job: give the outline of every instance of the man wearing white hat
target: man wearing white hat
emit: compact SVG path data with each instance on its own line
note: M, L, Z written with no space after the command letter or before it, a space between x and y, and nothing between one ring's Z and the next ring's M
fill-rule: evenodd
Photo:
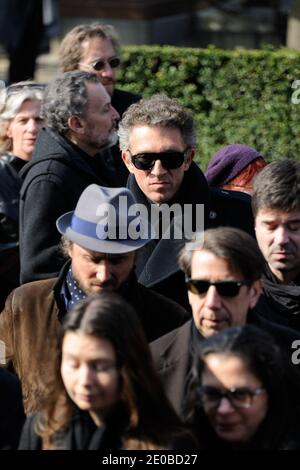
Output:
M61 270L59 277L28 283L14 290L8 298L4 309L0 316L0 339L4 341L6 346L6 361L11 362L21 381L22 385L25 410L29 414L36 410L43 395L43 378L47 373L50 362L54 359L57 351L57 341L60 324L64 316L70 311L74 304L90 294L107 290L119 292L135 309L140 319L149 342L179 326L187 320L187 312L176 303L154 292L138 283L134 274L135 257L138 249L147 244L154 235L152 226L141 217L138 211L134 212L136 202L131 192L125 188L107 188L92 184L85 189L79 199L75 210L62 215L57 221L57 228L63 236L62 246L71 258Z

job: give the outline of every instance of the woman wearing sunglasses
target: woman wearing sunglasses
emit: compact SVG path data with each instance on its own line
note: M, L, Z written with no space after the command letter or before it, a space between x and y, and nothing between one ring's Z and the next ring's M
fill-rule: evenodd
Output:
M46 449L83 450L133 449L195 449L194 439L186 431L167 400L158 377L153 368L150 352L139 320L132 308L117 294L105 292L97 296L92 296L77 304L63 325L60 355L50 377L49 392L40 413L28 419L23 430L19 448L31 450Z
M195 352L192 371L193 377L191 381L186 405L187 409L188 421L192 423L199 440L200 446L204 448L261 449L300 449L299 406L300 379L298 370L289 368L289 364L283 357L280 350L269 334L253 326L229 328L203 342Z

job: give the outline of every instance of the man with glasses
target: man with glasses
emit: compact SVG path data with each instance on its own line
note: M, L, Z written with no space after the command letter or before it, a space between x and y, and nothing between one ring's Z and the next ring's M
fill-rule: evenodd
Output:
M300 338L298 333L271 323L252 311L256 304L261 293L261 277L264 261L255 241L251 236L240 230L232 228L221 227L205 231L203 243L199 241L188 243L181 252L179 261L186 278L189 300L192 310L193 318L184 325L152 343L151 347L156 367L161 376L166 392L176 410L181 414L184 400L191 376L190 371L192 353L198 342L210 337L227 328L251 323L270 332L287 355L287 362L291 362L292 348L293 341Z
M226 211L223 203L218 208L222 215L215 220L214 216L210 219L211 208L210 191L206 180L201 170L193 161L196 150L196 136L194 120L191 113L176 100L163 95L158 94L132 105L125 113L119 124L119 141L123 159L130 173L128 186L139 203L146 207L149 213L157 211L161 213L157 239L152 241L141 253L137 261L137 272L140 282L175 300L189 309L184 277L178 266L177 255L184 242L184 238L191 238L191 234L184 232L175 237L174 231L181 221L181 227L189 227L191 232L204 230L204 221L207 227L216 224L228 225L235 224L239 225L245 214L251 214L251 207L237 207L234 200L228 198ZM178 217L170 215L170 224L166 225L166 218L164 214L175 205ZM166 231L161 227L165 221ZM234 214L230 220L229 213ZM203 219L203 204L205 211Z
M81 70L96 74L96 75L111 97L112 105L118 112L121 118L126 109L133 103L137 102L141 96L116 88L117 71L121 63L120 54L120 42L117 34L113 26L99 23L92 24L84 24L76 26L66 35L61 44L59 52L59 65L62 72ZM125 166L122 162L118 145L114 145L111 149L108 149L103 152L103 159L105 160L107 171L110 171L110 186L125 186L127 181L128 173Z

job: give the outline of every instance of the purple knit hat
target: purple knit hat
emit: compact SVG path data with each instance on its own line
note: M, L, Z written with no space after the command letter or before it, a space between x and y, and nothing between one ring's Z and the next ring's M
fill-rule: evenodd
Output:
M259 152L255 150L255 149L243 144L232 144L224 147L214 154L214 155L210 161L207 169L206 176L209 186L218 187L225 185L233 179L250 163L258 158L262 158Z

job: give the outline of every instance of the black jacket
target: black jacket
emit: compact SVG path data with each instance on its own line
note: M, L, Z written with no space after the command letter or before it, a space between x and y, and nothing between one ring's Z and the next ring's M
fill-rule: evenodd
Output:
M185 309L190 309L184 279L184 274L179 270L178 261L178 255L185 243L185 239L163 238L153 240L140 250L137 258L136 267L136 271L139 282L147 287L149 287L181 304ZM168 202L168 206L175 203L180 204L183 210L183 204L191 204L193 208L193 216L196 209L196 204L203 204L207 205L209 200L209 189L203 174L193 162L190 168L186 173L180 188L174 199ZM151 212L151 202L141 190L137 184L134 176L130 175L128 181L127 186L133 193L137 202L146 206L150 216ZM175 226L172 219L171 227Z
M57 448L63 450L96 450L100 451L121 449L121 441L120 434L116 432L111 432L103 426L97 427L91 418L88 412L77 409L73 414L69 424L64 430L60 431L56 439ZM19 444L18 450L42 450L42 442L40 437L36 434L35 427L39 414L35 414L26 419Z
M133 93L118 89L114 89L113 96L112 94L111 102L112 106L116 109L119 114L121 119L123 114L128 108L131 104L138 102L141 98L141 96Z
M20 171L27 162L12 155L3 155L0 159L0 251L0 311L2 310L6 298L10 291L19 285L20 266L19 265L19 197L22 180L19 175Z
M122 411L115 411L115 416L110 416L104 426L96 427L88 412L77 409L73 412L69 425L58 433L55 440L57 448L68 450L97 450L104 453L110 451L125 450L123 442L128 427L127 423L127 419ZM26 420L22 433L18 450L42 450L42 445L41 438L35 433L35 427L39 414L35 414ZM195 439L187 432L172 441L171 449L178 452L187 451L194 454L197 450ZM142 440L146 439L144 435L138 436L138 435L133 436ZM159 421L156 426L159 427Z
M105 171L101 169L101 157L90 157L63 137L47 128L39 131L33 158L23 169L21 175L24 179L20 196L20 242L21 264L21 283L53 277L57 275L65 261L58 251L58 246L60 235L56 228L56 221L59 216L74 209L81 194L88 185L95 184L106 186Z
M251 196L245 193L237 191L226 190L218 188L209 188L210 200L208 219L208 228L212 228L222 226L227 226L240 229L248 233L255 238L253 212L252 214L251 201Z
M0 190L0 214L6 216L13 221L18 222L19 214L19 196L22 180L18 174L26 163L27 162L13 155L1 155L0 160L0 179L1 183Z
M126 186L126 184L129 172L121 157L121 152L119 146L119 142L112 147L101 152L102 157L105 163L107 179L107 186L112 187L122 187ZM117 110L119 114L121 119L123 114L131 104L138 102L142 96L135 94L131 93L123 90L115 89L113 93L111 103L113 107Z
M4 369L0 368L0 394L1 398L0 403L0 449L17 449L18 443L25 417L22 401L22 396L20 383L17 377Z
M287 327L295 329L300 333L300 281L289 284L282 284L278 283L275 277L266 265L262 279L263 283L263 292L256 307L260 314L268 320Z
M253 234L253 219L251 209L250 200L239 193L220 190L210 190L204 175L198 166L193 162L189 169L185 174L180 188L173 200L168 202L168 206L178 202L183 210L184 204L191 204L193 208L193 217L194 217L197 204L204 204L204 220L205 228L227 225L240 228ZM140 250L137 261L136 271L139 282L172 299L181 304L185 309L190 309L184 278L184 274L180 270L178 264L178 255L186 240L182 239L161 239L153 240ZM130 174L127 186L133 193L138 203L145 205L150 215L151 202L147 198L137 184L134 176Z

